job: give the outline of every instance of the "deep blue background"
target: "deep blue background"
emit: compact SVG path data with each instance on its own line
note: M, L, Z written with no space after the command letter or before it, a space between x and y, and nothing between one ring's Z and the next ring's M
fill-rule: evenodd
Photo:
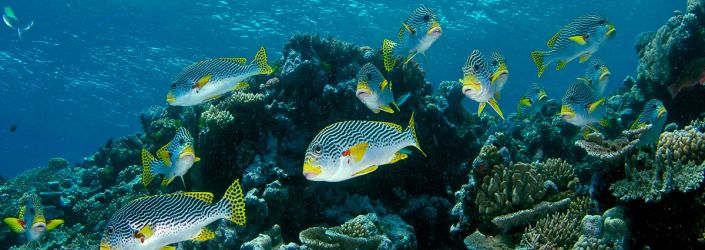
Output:
M426 5L436 10L441 18L444 34L428 52L427 79L435 85L444 80L457 80L461 75L460 68L470 50L477 48L487 52L494 50L505 53L511 76L502 94L500 105L506 113L512 112L520 95L535 81L545 85L551 97L558 99L575 77L581 76L585 66L574 62L558 73L549 68L540 80L536 80L536 69L529 56L531 50L546 48L546 40L564 25L579 15L594 13L607 17L616 24L617 36L595 56L606 60L613 74L608 92L619 86L626 75L635 75L637 60L633 45L636 35L644 31L655 31L677 10L685 10L686 1L666 0L604 1L593 0L571 1L512 1L492 0L459 2L453 1L390 1L386 3L343 0L309 1L194 1L187 0L54 1L17 0L0 2L0 6L12 6L20 21L35 20L35 26L20 40L14 31L3 25L0 29L0 175L12 176L23 170L45 164L49 157L59 156L75 162L92 153L109 138L141 131L138 116L143 109L165 103L165 93L172 78L184 67L194 61L212 57L253 56L259 46L267 47L272 62L281 56L281 49L290 35L299 32L315 32L378 49L383 38L392 38L409 12L419 5ZM18 126L16 133L8 133L14 123ZM470 103L471 111L476 113L476 103Z

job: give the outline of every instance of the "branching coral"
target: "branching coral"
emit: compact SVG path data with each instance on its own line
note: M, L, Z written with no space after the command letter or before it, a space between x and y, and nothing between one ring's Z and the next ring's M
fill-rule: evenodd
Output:
M622 132L623 137L612 140L605 140L604 135L598 132L588 134L586 140L579 140L575 142L575 145L585 149L589 156L590 155L605 161L617 161L627 154L633 151L636 147L642 134L649 130L652 125L647 125L636 129L626 130Z
M570 197L556 202L543 202L529 209L521 210L520 211L504 215L498 216L492 219L493 223L500 228L506 231L510 229L528 224L548 214L554 213L565 208L571 201Z
M501 165L495 165L490 175L484 177L483 182L477 192L476 203L481 214L493 216L493 215L504 214L531 207L534 204L542 200L545 195L545 189L543 184L545 180L543 176L536 171L531 165L523 163L518 163L508 167Z
M544 162L537 165L537 169L541 174L555 183L562 190L570 189L579 184L579 180L575 174L573 166L567 162L561 159L557 158L549 158Z
M587 197L578 197L571 202L567 211L559 213L554 213L547 217L539 220L534 226L530 226L526 228L520 244L531 249L569 249L578 239L580 235L580 226L581 218L589 213L589 209L591 200Z

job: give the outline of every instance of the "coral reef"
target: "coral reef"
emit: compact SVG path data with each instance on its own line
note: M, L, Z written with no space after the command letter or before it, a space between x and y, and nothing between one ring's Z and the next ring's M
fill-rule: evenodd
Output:
M491 236L487 236L483 234L479 231L475 231L475 232L471 234L464 239L464 242L468 250L489 250L500 249L505 250L514 249L499 241Z
M685 163L693 162L695 164L701 164L705 159L705 121L699 121L694 121L683 129L670 132L665 132L660 135L657 148L658 147L657 156L664 161L670 163L678 162Z
M625 249L627 246L627 238L629 234L629 227L627 218L625 212L625 208L621 207L614 207L604 212L602 216L598 215L587 215L583 217L580 226L582 230L582 234L574 245L572 249Z
M544 177L535 170L531 165L523 163L519 163L506 167L503 165L495 165L489 175L484 177L483 181L479 188L475 202L481 214L493 216L513 212L521 209L528 208L542 200L545 195L544 182Z
M543 163L537 164L536 168L538 169L538 172L553 182L562 190L573 189L577 185L579 185L579 180L575 174L573 166L564 160L557 158L548 158Z
M339 226L330 228L318 227L313 227L300 232L299 237L303 245L316 249L416 249L416 241L412 228L404 223L399 217L393 216L387 216L380 219L374 214L368 214L366 215L361 215Z
M591 212L590 203L591 200L587 197L579 197L571 202L567 211L558 213L553 213L547 217L539 220L533 225L528 226L522 236L521 245L530 249L565 249L570 248L578 239L580 235L580 222L582 218Z
M647 125L636 129L626 130L622 131L622 137L612 140L606 140L603 134L597 132L588 134L586 140L579 140L575 142L575 145L582 148L591 156L593 156L605 161L612 162L621 160L626 155L632 152L636 147L642 134L650 129L652 125Z
M570 198L566 198L560 201L552 202L542 202L531 208L512 213L499 216L495 217L491 220L496 226L506 231L519 226L523 226L540 218L548 214L551 214L563 209L563 208L567 207L571 200Z

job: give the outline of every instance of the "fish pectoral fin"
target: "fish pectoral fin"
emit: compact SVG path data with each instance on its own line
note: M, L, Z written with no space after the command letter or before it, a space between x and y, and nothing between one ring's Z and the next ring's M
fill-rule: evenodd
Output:
M24 233L26 229L26 227L25 229L26 224L23 220L18 218L14 218L10 217L11 218L7 218L3 219L3 222L7 224L13 232L18 233Z
M64 220L60 219L51 219L53 220L49 220L46 224L46 227L47 231L53 230L54 229L60 225L64 223Z
M568 62L565 61L565 60L561 60L557 62L556 69L558 71L562 69L566 66Z
M352 146L352 147L343 153L343 156L351 156L354 162L360 162L365 154L366 151L369 145L369 143L365 141L366 142L361 142L357 144Z
M241 82L235 85L232 90L235 91L237 91L245 88L250 86L249 84L243 81L244 82Z
M164 246L159 249L161 250L174 250L178 249L174 246Z
M589 113L593 113L600 105L604 103L605 99L606 98L601 98L595 102L588 105L588 111Z
M498 105L498 104L494 98L492 98L488 100L488 102L493 109L503 120L505 119L501 110Z
M353 174L352 177L355 177L367 174L375 171L375 170L379 167L375 165L368 167L364 169Z
M212 75L206 75L194 83L193 88L201 88L209 82L212 77Z
M399 161L408 158L408 155L404 153L398 152L396 152L392 160L391 160L386 164L391 164Z
M393 108L389 105L382 105L384 106L380 106L379 109L385 112L389 113L393 113L395 112Z
M583 63L590 59L590 57L593 55L589 53L587 53L580 56L579 61L579 63Z
M204 227L200 230L199 234L195 236L192 240L197 241L205 241L211 239L215 237L215 233L209 229Z
M140 240L142 244L143 242L153 236L153 231L150 225L146 225L143 227L133 236L136 238Z
M479 104L478 112L478 116L479 118L484 109L487 103L483 102L482 102L480 103Z
M168 150L169 143L159 149L156 154L157 154L157 157L163 162L165 166L170 167L172 164L171 159L171 155Z
M582 35L579 35L575 36L569 37L569 41L570 40L580 45L585 45L586 43L586 37Z
M198 200L202 201L210 205L211 204L212 204L214 197L212 193L208 192L183 192L182 195L197 199Z

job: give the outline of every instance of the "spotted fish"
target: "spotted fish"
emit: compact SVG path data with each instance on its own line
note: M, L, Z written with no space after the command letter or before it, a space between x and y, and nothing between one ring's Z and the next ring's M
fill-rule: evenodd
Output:
M243 81L252 76L272 73L273 69L267 62L266 52L264 48L260 48L252 62L248 64L245 58L222 58L210 59L194 63L185 68L181 73L177 75L167 94L167 101L170 105L177 106L188 106L197 105L217 98L231 91L235 91L250 86Z
M414 146L425 155L421 150L416 136L413 113L408 126L405 130L399 125L387 122L369 121L345 121L332 124L320 131L307 148L303 168L303 174L308 180L316 181L339 182L370 173L376 170L380 165L391 164L407 158L407 154L400 151L405 147Z
M65 222L61 219L54 219L46 221L44 214L44 209L40 197L34 194L28 194L23 197L23 204L20 208L19 216L16 218L10 217L3 220L10 228L13 232L17 233L24 234L30 242L38 241L44 233L52 230Z
M503 113L499 107L496 100L499 96L502 89L508 79L509 74L504 56L496 52L491 54L491 60L487 61L479 50L473 50L467 59L462 69L463 73L463 78L458 81L463 85L462 90L463 94L474 101L479 102L478 117L488 103L493 108L502 119L504 119Z
M597 59L593 59L590 63L585 72L585 76L582 80L589 82L591 87L593 87L594 91L598 96L602 96L607 85L610 79L611 74L604 61Z
M547 94L544 88L538 84L534 82L530 87L526 94L520 98L517 110L520 115L524 116L528 116L535 113L539 113L548 100Z
M531 54L532 58L538 69L538 77L541 77L546 67L550 64L556 62L556 70L562 69L566 64L578 57L581 63L587 61L604 43L615 35L615 26L605 18L595 15L585 15L574 20L565 26L551 37L547 43L549 51L533 51Z
M649 124L653 126L641 136L636 146L646 146L655 143L658 139L665 125L667 118L668 113L665 107L661 101L657 99L652 99L646 103L642 111L638 117L634 122L631 127L631 129L636 129Z
M221 219L227 219L241 226L246 223L245 208L243 193L238 179L229 186L220 202L213 204L213 194L206 192L182 192L171 194L150 196L137 199L120 208L109 220L103 234L100 246L100 250L151 249L176 249L171 244L187 240L204 241L215 237L214 233L205 226Z
M200 161L200 157L196 157L193 147L193 138L185 127L180 127L172 140L157 151L157 157L152 156L149 152L144 149L142 151L142 161L143 167L142 182L146 187L151 182L155 175L160 174L164 175L162 182L162 187L170 184L177 176L180 177L185 189L185 183L183 177L193 165L196 162Z
M561 100L562 104L561 111L559 114L566 122L582 128L589 128L594 130L598 130L592 124L602 122L602 118L606 112L606 108L604 104L605 98L598 98L591 87L585 81L579 81L574 83L570 86Z
M376 114L382 111L389 113L394 113L397 108L392 91L392 86L391 82L384 78L380 71L371 63L366 63L360 70L357 76L357 81L358 81L356 93L357 98L372 111Z
M382 51L384 60L384 66L386 71L391 71L395 65L398 57L406 57L404 64L408 63L412 58L418 54L424 54L429 48L442 34L442 29L440 25L438 17L432 9L423 6L415 9L410 15L402 24L402 26L398 32L398 38L397 42L388 39L384 39L382 47Z

